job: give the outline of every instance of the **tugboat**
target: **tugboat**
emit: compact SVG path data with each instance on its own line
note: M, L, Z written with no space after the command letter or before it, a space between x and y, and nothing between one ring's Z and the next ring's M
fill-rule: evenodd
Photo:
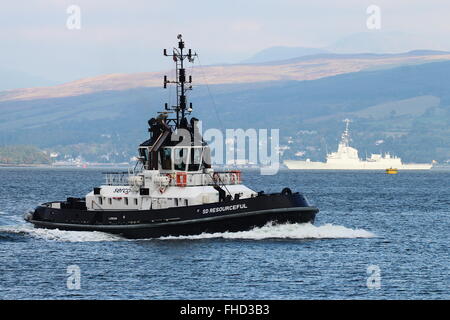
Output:
M177 102L175 106L165 105L165 111L148 121L150 138L138 147L139 156L135 167L127 172L106 172L106 184L94 188L83 198L69 198L65 201L55 201L42 204L26 216L25 220L40 228L76 231L98 231L121 235L126 238L156 238L168 236L193 235L205 233L246 231L270 223L313 223L318 209L310 205L303 195L285 188L280 193L268 194L257 192L243 185L241 172L236 170L215 172L211 165L211 150L198 132L198 119L192 117L188 120L187 116L192 113L192 103L187 104L186 91L191 90L192 76L186 77L185 60L192 63L197 56L191 49L186 51L182 36L178 34L178 48L174 48L171 55L164 49L164 55L171 57L175 62L176 80L170 81L164 76L164 89L169 83L177 85Z

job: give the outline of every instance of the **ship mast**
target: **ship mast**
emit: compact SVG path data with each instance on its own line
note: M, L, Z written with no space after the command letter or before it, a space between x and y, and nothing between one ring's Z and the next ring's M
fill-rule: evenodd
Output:
M351 121L351 120L347 118L342 121L346 123L346 127L344 133L342 135L341 140L341 144L342 144L347 147L349 146L350 138L349 128L349 124Z
M167 84L171 83L176 84L176 89L177 101L175 106L169 106L167 102L164 109L170 113L176 113L176 118L167 119L167 123L175 129L179 128L185 123L187 123L186 114L190 114L192 111L192 103L189 104L189 108L187 108L187 104L186 91L192 90L192 77L190 74L187 81L186 76L186 71L184 65L184 61L187 57L189 63L193 63L197 54L192 52L189 48L187 53L184 53L185 45L181 34L177 35L178 43L178 48L173 48L172 54L168 54L166 49L164 49L164 56L172 57L175 63L176 79L172 81L168 80L166 74L164 77L164 88L167 88Z

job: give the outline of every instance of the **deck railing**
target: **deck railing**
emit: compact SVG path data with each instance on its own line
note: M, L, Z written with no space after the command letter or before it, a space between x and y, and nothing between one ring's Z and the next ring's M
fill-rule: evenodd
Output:
M129 185L128 178L131 174L127 171L128 172L102 172L105 176L105 180L106 185L113 185L111 186L118 185Z
M191 172L183 172L163 173L158 176L163 179L158 179L161 186L177 186L181 187L190 186L215 185L229 185L240 184L242 183L240 171L234 170L236 171L224 171L211 173ZM106 185L114 186L119 185L129 185L130 183L129 177L134 176L137 172L130 170L131 171L115 172L104 172Z
M167 180L166 185L183 187L187 186L222 185L229 185L240 184L242 183L240 171L226 171L222 172L215 172L211 174L204 173L200 173L180 172L168 174L161 174L161 176L166 176L168 181Z

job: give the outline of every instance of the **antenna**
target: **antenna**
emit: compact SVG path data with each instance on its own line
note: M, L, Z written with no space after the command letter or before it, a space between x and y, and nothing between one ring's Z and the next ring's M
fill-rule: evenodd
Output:
M192 49L188 49L188 53L186 54L182 51L186 48L181 34L177 34L178 43L178 47L173 49L171 54L167 54L167 49L164 49L163 54L172 58L175 63L176 76L176 80L168 80L166 74L164 77L164 88L167 88L167 84L176 84L177 102L175 106L171 106L165 105L165 109L173 111L177 114L175 119L167 119L167 122L172 124L175 128L179 128L181 123L186 123L185 116L192 112L192 103L189 104L189 108L187 108L187 102L186 91L192 90L192 86L190 84L187 88L186 83L192 84L192 76L190 75L186 78L186 70L184 66L184 61L187 57L189 63L193 63L197 53L193 53Z
M345 131L348 132L349 124L349 123L353 122L349 119L347 118L342 121L346 123L346 127Z
M349 129L349 123L352 122L350 119L347 118L342 121L346 123L346 127L344 133L342 135L341 139L341 143L345 145L347 148L349 145L350 138Z

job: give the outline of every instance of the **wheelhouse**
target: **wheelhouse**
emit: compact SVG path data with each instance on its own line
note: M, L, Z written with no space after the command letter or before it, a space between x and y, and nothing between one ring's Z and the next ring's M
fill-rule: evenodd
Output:
M206 146L166 146L161 148L157 151L151 151L153 147L141 146L139 150L140 159L143 165L146 170L160 170L162 173L175 171L182 172L203 172L203 169L211 167L210 162L210 149Z

